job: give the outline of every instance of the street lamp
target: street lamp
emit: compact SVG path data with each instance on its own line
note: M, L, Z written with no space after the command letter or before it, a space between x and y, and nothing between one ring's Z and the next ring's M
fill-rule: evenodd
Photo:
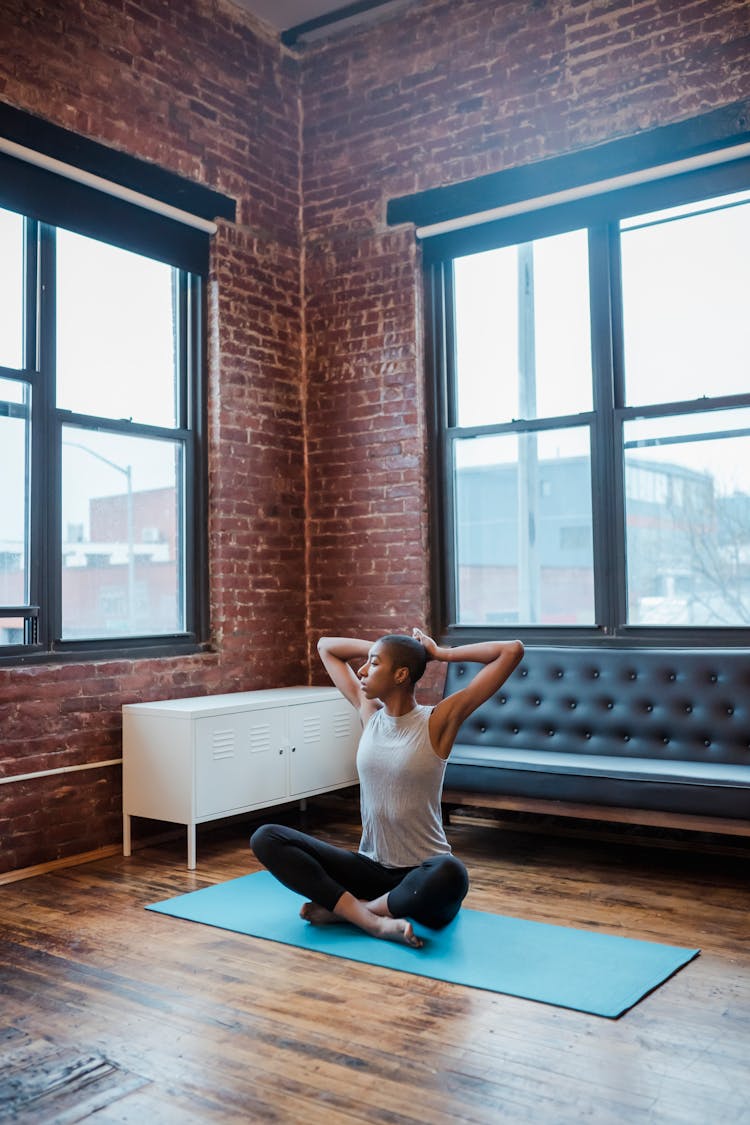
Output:
M135 570L132 471L132 465L123 466L118 464L87 446L78 442L62 441L62 445L84 451L125 476L126 480L126 529L128 549L128 622L130 635L135 632Z

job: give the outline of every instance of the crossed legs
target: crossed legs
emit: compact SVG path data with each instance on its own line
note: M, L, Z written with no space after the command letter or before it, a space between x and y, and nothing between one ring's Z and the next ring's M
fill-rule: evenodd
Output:
M284 885L309 899L301 909L301 916L313 924L327 924L346 920L374 936L414 946L423 944L414 933L410 918L432 928L441 928L455 916L468 889L468 876L462 863L450 854L432 857L414 868L388 868L362 855L339 848L282 825L264 825L253 834L250 845L260 861Z

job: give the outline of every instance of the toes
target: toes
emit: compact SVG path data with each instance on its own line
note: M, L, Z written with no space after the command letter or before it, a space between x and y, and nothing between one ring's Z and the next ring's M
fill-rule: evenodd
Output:
M409 946L416 948L420 948L424 942L414 933L411 923L407 923L404 928L403 935L406 942Z

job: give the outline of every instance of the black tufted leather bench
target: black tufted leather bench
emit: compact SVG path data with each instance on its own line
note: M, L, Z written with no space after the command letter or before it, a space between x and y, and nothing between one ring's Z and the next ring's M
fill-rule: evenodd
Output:
M576 649L527 647L523 661L505 685L462 725L446 771L444 804L473 804L686 827L750 835L750 652L739 650ZM481 666L467 663L450 663L444 693L451 694L471 680Z

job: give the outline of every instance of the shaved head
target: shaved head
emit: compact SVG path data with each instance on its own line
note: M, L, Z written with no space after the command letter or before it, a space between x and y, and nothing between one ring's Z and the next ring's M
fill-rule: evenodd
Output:
M393 663L395 667L406 667L409 673L410 684L415 685L423 675L427 664L427 653L421 642L408 635L391 634L380 638L379 643L385 650L387 656Z

